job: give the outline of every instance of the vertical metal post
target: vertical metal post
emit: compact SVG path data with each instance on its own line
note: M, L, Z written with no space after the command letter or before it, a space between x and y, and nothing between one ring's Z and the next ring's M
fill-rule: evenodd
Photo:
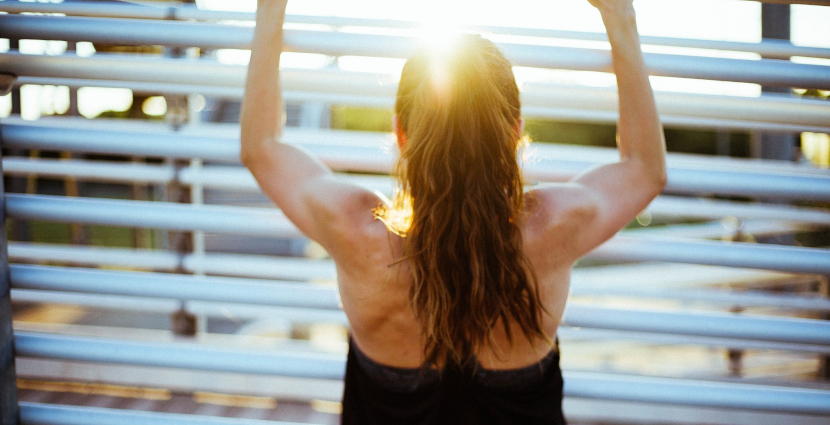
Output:
M0 223L3 223L0 227L0 425L17 425L19 420L19 411L16 388L16 376L14 350L14 343L12 327L12 312L10 296L10 285L5 218L5 199L3 182L0 178ZM2 152L0 152L0 177L2 174ZM2 146L2 123L0 123L0 146Z
M12 228L12 232L16 240L21 241L30 241L30 235L28 222L21 220L15 220ZM21 91L21 87L13 87L11 91L11 115L15 115L20 116L22 108ZM26 185L27 179L23 177L14 177L9 180L12 192L19 193L24 193L26 189ZM13 51L19 50L19 39L9 39L9 49ZM22 156L27 155L27 152L20 150L13 150L8 152L14 156Z
M818 374L819 378L830 382L830 356L823 356L820 360L819 372ZM825 275L823 280L819 284L818 292L824 299L830 298L830 276ZM824 320L830 320L830 312L826 312L822 315Z
M762 39L769 39L790 40L791 35L790 14L790 6L786 4L766 4L762 5ZM775 159L792 161L795 151L794 147L795 139L794 134L782 133L765 133L761 136L754 156L767 159ZM791 93L790 88L770 87L762 87L763 92Z
M11 115L20 115L22 107L21 96L21 91L20 87L14 87L11 92ZM9 39L9 47L10 51L19 51L19 39Z
M14 344L12 325L12 312L10 296L10 283L8 257L5 206L5 190L2 169L2 150L0 150L0 425L17 425L19 421L19 409L17 395ZM21 91L19 87L12 89L10 94L12 103L11 114L20 116L21 110ZM14 230L18 235L28 239L28 223L16 221ZM19 39L9 39L9 50L19 50ZM11 180L12 185L25 185L25 179L15 178ZM3 145L2 125L0 121L0 149Z
M189 97L185 95L169 95L165 97L167 104L167 121L174 131L178 131L184 125L190 121L190 114ZM189 337L195 336L199 329L198 318L187 310L186 301L182 300L180 309L171 315L171 325L174 335ZM193 202L192 189L182 184L179 180L180 170L190 165L190 161L175 159L171 161L176 170L175 179L167 187L168 200L172 202L189 204ZM197 240L193 232L168 232L169 249L176 251L183 261L185 255L192 254ZM177 47L167 48L166 56L177 58L187 55L187 50ZM172 6L167 19L176 20L176 7ZM180 262L177 273L187 273ZM195 3L195 0L184 0L184 3Z

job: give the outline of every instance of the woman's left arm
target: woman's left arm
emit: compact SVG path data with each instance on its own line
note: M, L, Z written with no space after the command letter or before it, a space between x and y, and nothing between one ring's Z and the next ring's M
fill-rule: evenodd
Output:
M365 216L371 218L371 206L373 194L367 190L338 181L328 167L316 158L300 148L282 143L281 139L283 127L283 105L279 76L280 56L283 46L283 24L287 0L258 0L256 24L240 119L241 131L241 161L252 173L263 191L303 233L331 250L337 227L345 228L358 227L348 221Z

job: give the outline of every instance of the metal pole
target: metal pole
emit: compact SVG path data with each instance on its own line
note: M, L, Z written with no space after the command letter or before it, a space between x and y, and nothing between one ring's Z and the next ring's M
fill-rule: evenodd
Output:
M19 420L19 411L16 388L15 351L12 327L12 313L10 295L10 282L7 243L5 204L5 194L2 180L0 180L0 233L0 425L16 425ZM0 145L2 145L2 124L0 124ZM0 164L0 175L2 175L2 168ZM2 152L0 152L0 160L2 157Z
M98 55L87 58L68 56L23 55L7 53L0 55L0 67L19 76L19 83L79 86L101 86L128 88L147 93L163 92L173 94L200 92L206 95L241 98L245 67L218 63L212 60L188 60L165 58L144 58ZM820 100L768 95L755 98L715 95L657 92L656 99L663 123L679 126L707 126L721 128L747 128L774 132L795 131L830 132L830 105ZM331 69L303 70L287 69L281 73L287 99L361 104L378 107L392 107L397 87L397 77L387 73L362 73ZM522 88L523 115L528 116L556 116L584 121L608 122L617 120L617 96L613 88L572 86L526 81Z
M33 3L15 3L7 1L0 3L0 10L12 13L28 12L51 13L60 13L69 16L80 16L106 18L154 19L159 20L172 18L183 21L254 21L255 13L207 10L189 6L170 4L166 7L150 7L115 3L83 4L93 2ZM795 56L830 58L830 49L824 48L801 46L775 40L763 40L758 43L648 36L641 37L642 44L678 47L758 53L770 58L787 58ZM304 15L286 15L286 23L297 24L323 25L335 28L340 27L357 27L382 28L417 31L423 29L423 24L415 21L403 20ZM464 25L458 30L494 34L541 38L598 41L607 41L607 35L603 32L586 32L536 28L508 27L485 25Z
M32 149L82 151L90 153L97 153L186 158L199 157L206 161L238 162L238 142L230 137L216 137L222 133L207 134L141 133L84 128L56 127L14 124L6 126L6 146ZM796 171L798 167L782 167L774 163L768 164L780 172L770 173L770 168L751 167L740 161L717 161L721 166L705 167L679 157L670 157L668 193L711 193L791 199L812 200L823 202L830 199L830 180L826 176ZM348 131L328 131L325 136L327 143L320 143L320 132L286 131L286 142L303 145L335 171L358 171L372 173L389 173L394 161L393 155L378 148L388 138L388 134L353 134ZM540 144L535 146L534 162L524 165L529 181L557 181L568 178L599 162L615 160L613 150L577 148ZM377 144L368 145L373 139Z
M251 28L215 24L113 19L0 15L0 36L26 38L71 40L130 45L156 44L185 47L208 47L242 49L249 48L253 33ZM830 78L826 66L796 63L778 60L755 60L684 56L654 53L645 53L646 64L653 75L744 82L789 87L830 89ZM294 29L285 31L285 51L315 53L332 56L352 55L377 57L406 58L416 49L420 42L415 36L382 35ZM497 45L515 65L532 67L607 72L612 70L610 51L595 49L504 43Z
M44 335L22 333L16 337L21 356L182 368L338 380L342 379L345 359L337 355L267 350L243 350L236 348L177 342L173 343L142 342L97 338ZM830 391L772 386L618 375L568 371L564 375L566 384L564 390L566 396L689 405L826 415L830 414Z

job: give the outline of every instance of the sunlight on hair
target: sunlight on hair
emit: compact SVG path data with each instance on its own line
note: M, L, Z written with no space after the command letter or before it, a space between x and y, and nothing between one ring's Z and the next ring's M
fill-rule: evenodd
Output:
M422 45L426 47L433 58L430 62L430 80L437 99L446 99L451 91L451 85L449 71L447 67L454 54L455 49L460 40L461 33L446 25L434 25L423 28L422 38Z
M382 204L375 208L373 212L375 218L383 222L389 231L404 238L412 222L412 217L411 198L408 196L400 196L396 193L396 205L381 192L376 190L375 194L382 200Z
M447 55L452 49L458 40L460 31L458 19L462 10L472 10L476 8L477 2L470 0L422 0L422 9L430 11L421 18L422 25L420 38L423 45L427 46L436 55Z

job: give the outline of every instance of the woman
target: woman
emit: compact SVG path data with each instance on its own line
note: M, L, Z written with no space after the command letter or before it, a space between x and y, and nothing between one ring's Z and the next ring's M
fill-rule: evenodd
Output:
M401 187L393 205L386 205L371 191L338 180L325 165L300 149L280 142L283 108L278 74L286 0L260 0L241 120L242 159L264 191L303 232L324 247L336 262L340 296L352 330L345 382L342 423L375 424L564 423L561 410L562 382L554 340L565 307L572 263L616 233L650 203L665 185L664 140L641 52L631 0L588 0L600 11L609 36L620 99L619 162L592 169L569 182L525 190L516 157L521 141L519 94L510 65L491 42L475 36L464 37L444 54L420 50L408 61L402 73L396 106L395 130L400 151L396 172Z

